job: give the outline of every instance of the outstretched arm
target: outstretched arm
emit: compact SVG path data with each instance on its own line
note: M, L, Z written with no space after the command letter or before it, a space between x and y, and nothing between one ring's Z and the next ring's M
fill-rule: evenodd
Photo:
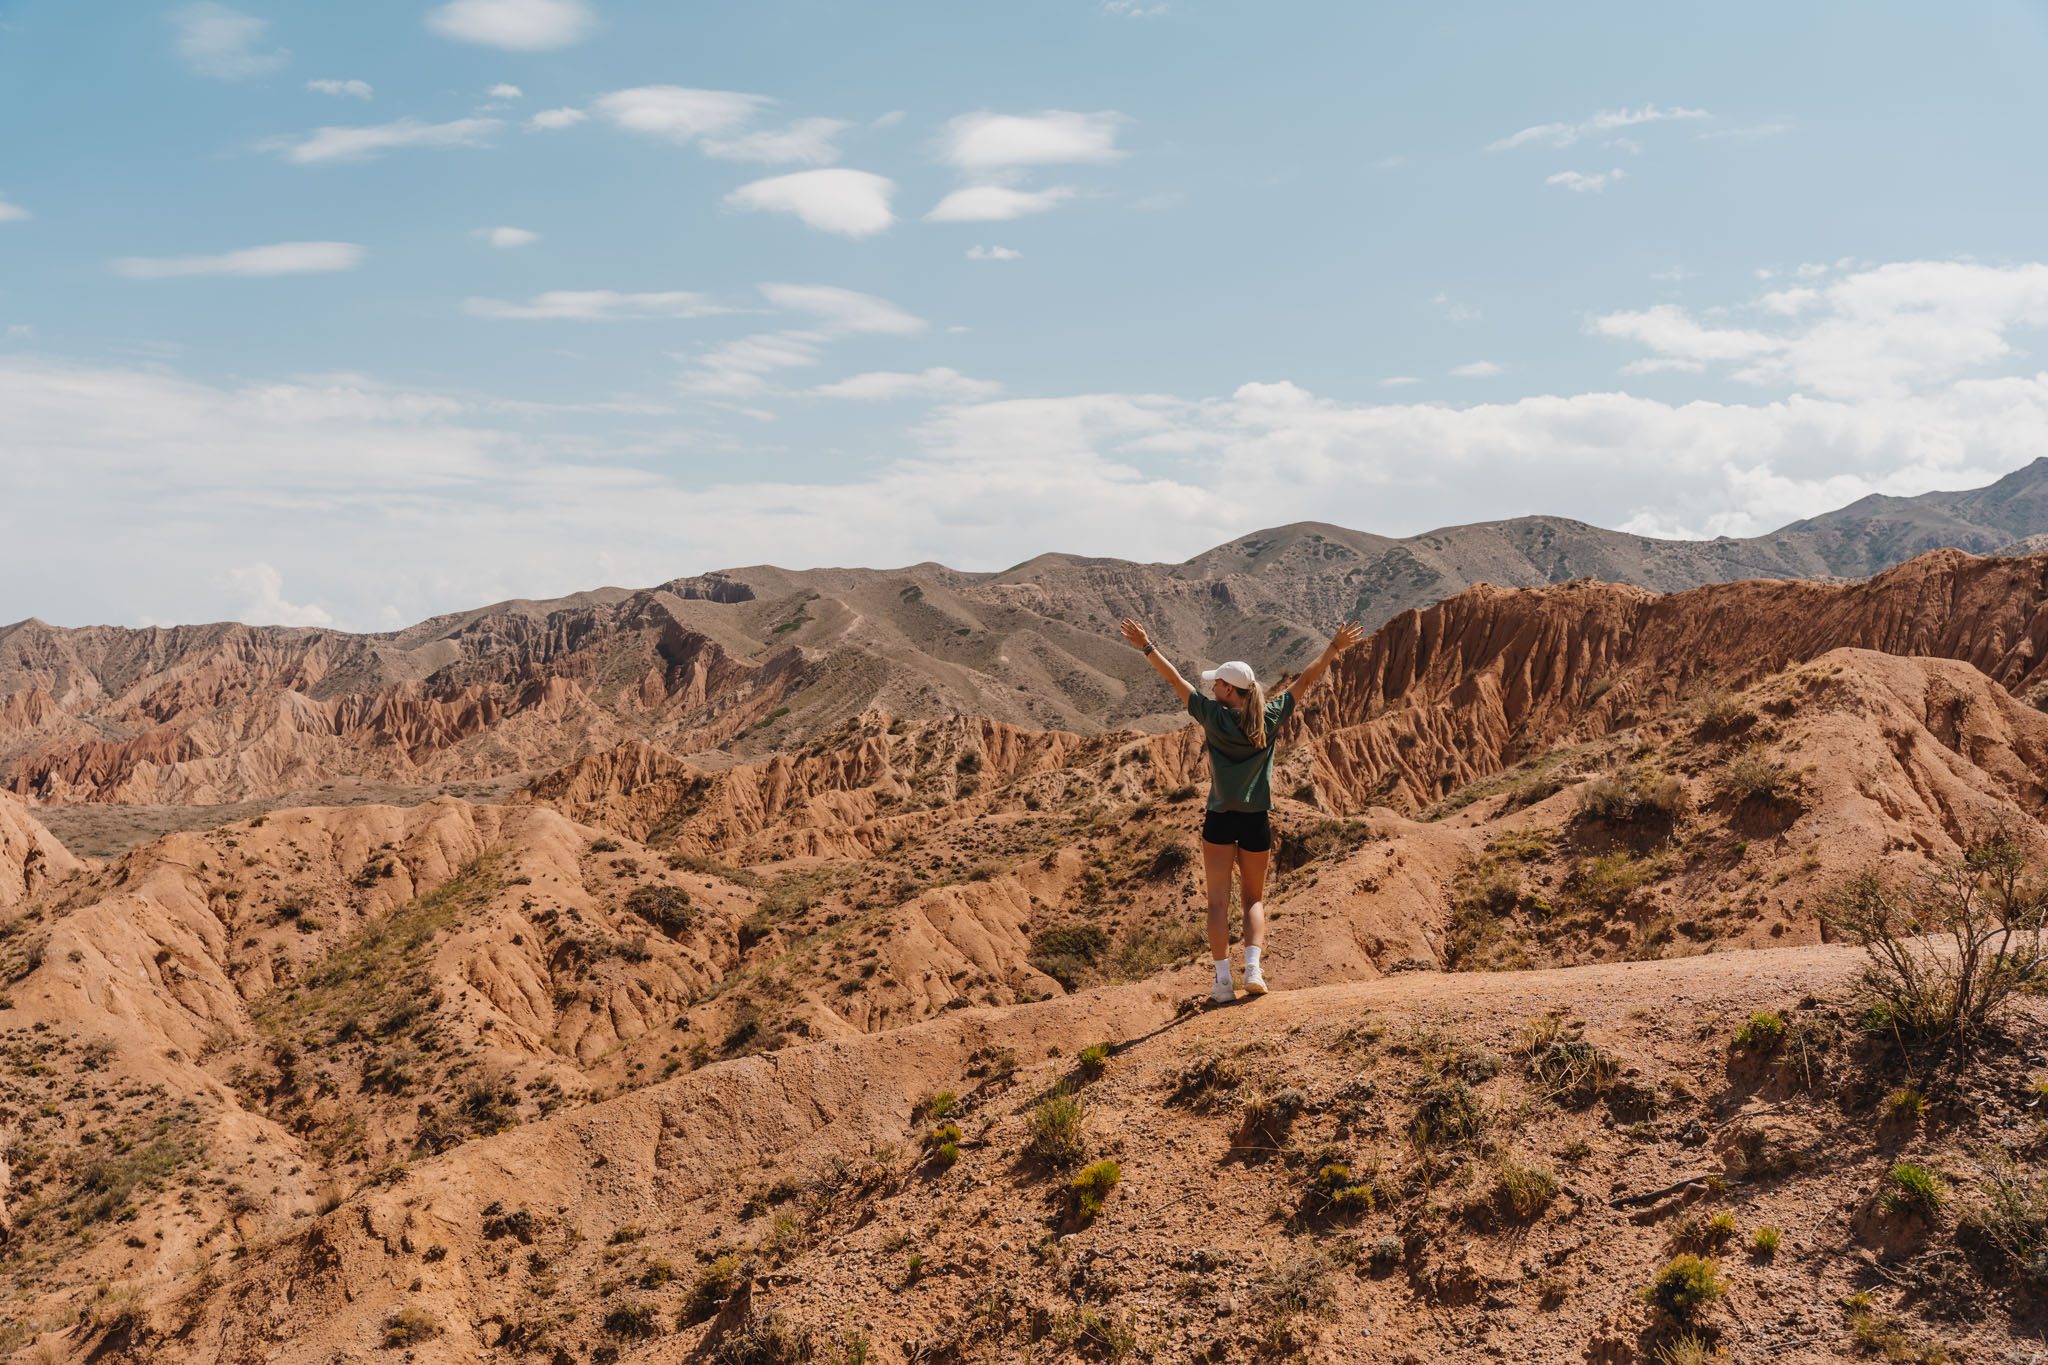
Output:
M1185 706L1193 690L1191 686L1168 660L1153 647L1144 628L1131 618L1124 618L1121 623L1121 632L1126 641L1143 652L1151 665L1174 690L1179 701Z
M1338 655L1356 645L1366 637L1363 627L1354 621L1343 625L1319 656L1295 678L1281 688L1276 695L1292 693L1299 700L1323 675Z

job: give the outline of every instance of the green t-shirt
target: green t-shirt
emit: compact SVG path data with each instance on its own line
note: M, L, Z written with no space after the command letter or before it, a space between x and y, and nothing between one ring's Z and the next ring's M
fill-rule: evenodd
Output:
M1289 692L1268 701L1265 708L1267 746L1255 748L1246 737L1235 711L1210 697L1191 691L1186 708L1204 729L1212 779L1207 808L1216 811L1269 811L1272 806L1270 780L1279 728L1292 712L1295 697Z

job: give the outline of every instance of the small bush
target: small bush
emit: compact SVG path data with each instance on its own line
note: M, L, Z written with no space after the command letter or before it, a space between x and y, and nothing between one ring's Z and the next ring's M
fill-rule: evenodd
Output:
M1100 1213L1109 1194L1121 1180L1120 1166L1115 1160L1105 1159L1089 1165L1072 1178L1068 1186L1076 1219L1083 1224L1090 1222Z
M1505 1215L1517 1222L1529 1222L1540 1216L1557 1195L1557 1183L1550 1172L1539 1168L1524 1166L1503 1158L1496 1173L1493 1202Z
M599 854L619 851L621 847L618 841L607 837L600 837L592 842L589 847L590 852Z
M1477 1137L1484 1127L1484 1117L1476 1094L1466 1082L1456 1078L1439 1078L1423 1089L1417 1110L1410 1124L1410 1136L1417 1146L1426 1149L1460 1146Z
M1653 1356L1654 1365L1710 1365L1726 1358L1710 1338L1698 1334L1682 1333L1661 1344Z
M1581 1026L1567 1022L1561 1014L1547 1014L1526 1027L1522 1036L1522 1052L1530 1076L1550 1098L1573 1108L1583 1108L1608 1092L1621 1067L1617 1058L1582 1037Z
M387 1316L383 1325L383 1345L393 1348L414 1345L439 1335L442 1330L436 1318L424 1309L408 1306Z
M1761 1051L1773 1050L1782 1045L1788 1029L1782 1015L1774 1011L1753 1012L1748 1020L1735 1034L1734 1041L1740 1047Z
M1640 1294L1644 1301L1682 1327L1692 1325L1703 1312L1724 1295L1726 1289L1714 1260L1690 1253L1683 1253L1672 1258Z
M623 1301L612 1306L606 1313L602 1321L603 1329L612 1335L633 1338L645 1338L659 1335L663 1328L656 1308L651 1304L639 1301Z
M1931 1218L1939 1211L1946 1201L1946 1186L1934 1171L1922 1165L1908 1161L1899 1161L1892 1166L1885 1177L1885 1190L1880 1199L1884 1209L1895 1212L1912 1212Z
M1083 1128L1084 1110L1080 1097L1060 1089L1042 1100L1032 1113L1025 1154L1056 1168L1078 1165L1087 1153Z
M1238 1146L1245 1148L1277 1150L1284 1144L1294 1121L1307 1106L1307 1094L1293 1086L1272 1091L1256 1090L1244 1096L1241 1107Z
M1749 749L1730 760L1717 775L1715 786L1717 794L1732 806L1750 803L1779 803L1789 799L1797 792L1798 780L1783 762L1771 759L1758 749Z
M669 937L677 937L689 928L691 921L689 894L683 888L661 884L648 884L636 888L626 899L625 908Z
M1778 1228L1770 1225L1757 1227L1750 1241L1750 1252L1759 1259L1768 1260L1776 1256L1781 1244L1782 1234Z
M1380 1200L1374 1180L1357 1176L1350 1165L1344 1162L1327 1162L1318 1168L1308 1189L1307 1206L1310 1213L1338 1218L1350 1218L1372 1211Z
M1077 1056L1077 1068L1084 1079L1092 1080L1098 1078L1103 1072L1111 1052L1110 1045L1106 1043L1098 1043L1082 1049Z
M736 1254L728 1253L717 1257L707 1263L699 1273L679 1316L679 1326L686 1327L713 1317L752 1278L752 1267Z
M1891 1094L1886 1103L1886 1111L1892 1119L1908 1122L1918 1120L1924 1113L1926 1106L1925 1096L1914 1087L1902 1087Z
M1583 786L1578 797L1578 814L1582 819L1613 825L1636 826L1669 826L1677 823L1688 811L1689 803L1683 784L1676 778L1637 765L1590 781Z
M1057 981L1067 990L1077 989L1083 979L1109 946L1108 936L1098 925L1078 923L1047 929L1032 938L1027 960L1030 966Z
M2048 1289L2048 1174L2030 1170L2002 1151L1990 1154L1971 1198L1962 1210L1958 1222L1971 1236L1990 1247L2009 1268L2037 1286Z
M1585 859L1574 866L1567 880L1567 888L1578 900L1595 909L1609 913L1620 911L1635 893L1650 880L1653 869L1648 861L1632 857L1626 852L1617 851Z
M2023 843L2003 830L1971 844L1960 858L1950 858L1916 880L1902 880L1871 867L1828 895L1822 918L1835 934L1861 944L1867 959L1859 984L1873 1012L1904 1035L1970 1047L2018 993L2048 981L2048 887L2028 862ZM1952 948L1917 936L1952 936Z

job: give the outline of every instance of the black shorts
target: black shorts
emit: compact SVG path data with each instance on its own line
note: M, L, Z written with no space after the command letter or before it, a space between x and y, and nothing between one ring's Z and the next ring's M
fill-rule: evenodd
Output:
M1221 845L1236 845L1242 852L1261 853L1272 850L1272 838L1269 811L1212 811L1205 813L1202 829L1202 838L1205 843Z

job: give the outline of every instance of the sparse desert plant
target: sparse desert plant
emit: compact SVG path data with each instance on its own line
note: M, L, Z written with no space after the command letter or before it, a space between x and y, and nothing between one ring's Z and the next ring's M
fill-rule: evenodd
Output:
M1635 858L1623 850L1583 859L1573 867L1567 879L1567 888L1574 897L1595 910L1610 913L1620 910L1640 888L1652 878L1653 866L1649 860Z
M1682 1333L1659 1345L1653 1357L1655 1365L1711 1365L1726 1358L1710 1338L1695 1333Z
M1693 1253L1681 1253L1667 1262L1641 1294L1644 1301L1682 1327L1689 1326L1725 1294L1726 1287L1713 1260Z
M1120 1164L1112 1159L1104 1159L1087 1166L1070 1180L1068 1187L1076 1220L1084 1224L1092 1221L1101 1211L1109 1194L1121 1180Z
M1725 740L1745 731L1755 724L1758 716L1737 698L1725 692L1717 691L1702 699L1699 705L1695 726L1695 734L1698 738L1710 741Z
M627 1300L613 1304L606 1312L602 1320L603 1329L612 1335L631 1338L645 1338L659 1335L663 1329L658 1311L651 1303L635 1300Z
M2048 982L2048 886L2030 864L2019 838L2000 829L1914 880L1900 879L1875 868L1867 869L1830 894L1821 913L1833 932L1863 946L1867 959L1859 984L1873 1010L1904 1035L1969 1047L2019 992Z
M1737 806L1747 803L1778 803L1791 799L1798 791L1799 779L1785 763L1771 758L1759 748L1750 748L1732 758L1722 767L1715 780L1715 792L1729 804Z
M1552 1013L1540 1017L1524 1029L1520 1047L1531 1079L1552 1099L1573 1108L1583 1108L1607 1092L1620 1069L1617 1058L1582 1037L1582 1026L1568 1021L1562 1014Z
M1062 1089L1047 1096L1033 1109L1024 1154L1056 1168L1079 1165L1086 1153L1083 1104L1079 1096Z
M1084 922L1059 926L1043 931L1032 938L1027 960L1030 966L1057 981L1067 990L1076 990L1109 946L1108 935L1099 925Z
M684 888L663 884L648 884L637 887L626 899L625 908L669 937L677 937L688 929L691 922L690 897Z
M1548 1170L1523 1165L1504 1157L1497 1167L1492 1201L1508 1217L1518 1222L1530 1222L1540 1216L1558 1194L1556 1180Z
M1307 1106L1307 1095L1295 1087L1283 1087L1275 1090L1256 1089L1245 1095L1241 1103L1238 1145L1242 1148L1276 1150L1284 1144L1294 1121Z
M1223 1097L1235 1091L1243 1084L1242 1067L1231 1057L1215 1055L1196 1057L1182 1067L1175 1077L1169 1101L1201 1110L1215 1107Z
M1993 1151L1983 1161L1983 1172L1958 1218L1963 1231L1994 1250L2010 1269L2037 1286L2048 1287L2048 1173L2027 1168L2009 1152Z
M721 1338L705 1358L707 1365L800 1365L815 1357L815 1343L809 1331L791 1323L779 1313L750 1314L744 1322Z
M1378 1201L1378 1195L1373 1178L1360 1178L1348 1162L1332 1161L1320 1165L1311 1181L1306 1200L1308 1211L1316 1215L1337 1218L1350 1218L1372 1211Z
M1077 1056L1077 1068L1084 1079L1093 1080L1101 1075L1111 1054L1110 1044L1098 1043L1083 1048Z
M1683 783L1674 777L1637 764L1591 780L1580 789L1577 812L1582 819L1613 825L1640 826L1668 826L1676 824L1689 810L1689 802Z
M1760 1051L1774 1050L1784 1042L1787 1030L1786 1021L1780 1013L1773 1011L1755 1011L1733 1037L1737 1046Z
M436 1318L426 1310L415 1306L407 1306L388 1315L383 1324L383 1341L385 1346L393 1348L414 1345L439 1335L442 1329Z
M1886 1101L1886 1111L1891 1118L1904 1122L1914 1121L1922 1116L1926 1107L1926 1097L1918 1090L1909 1086L1895 1090Z
M913 1121L924 1118L935 1120L945 1120L954 1110L958 1103L957 1095L952 1090L940 1090L926 1096L918 1102L913 1111Z
M1417 1146L1426 1149L1461 1146L1477 1137L1484 1127L1484 1115L1475 1092L1464 1080L1454 1077L1440 1077L1424 1087L1420 1094L1417 1110L1409 1126L1410 1136Z
M736 1253L726 1253L713 1258L699 1272L688 1297L679 1314L678 1326L687 1327L712 1317L750 1282L753 1272L752 1266Z
M1881 1202L1887 1211L1916 1213L1929 1218L1938 1213L1946 1201L1946 1185L1937 1173L1922 1164L1904 1160L1895 1163L1886 1174Z

